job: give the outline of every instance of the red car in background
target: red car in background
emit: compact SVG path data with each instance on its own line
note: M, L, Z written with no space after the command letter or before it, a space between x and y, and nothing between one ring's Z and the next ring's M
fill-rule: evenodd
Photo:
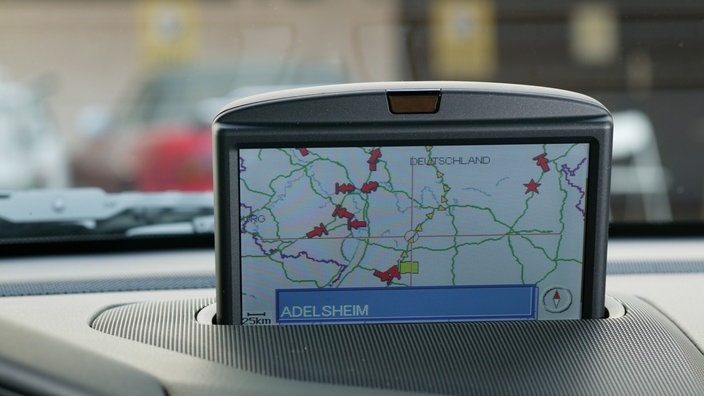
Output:
M156 127L146 133L137 151L136 160L136 171L134 175L134 186L137 191L161 191L168 190L191 191L211 191L213 187L212 148L212 137L209 126L193 127L176 125Z
M165 70L146 80L139 93L122 118L113 124L101 119L98 132L92 132L82 148L73 155L71 168L75 185L99 187L109 192L130 190L145 191L208 191L213 189L212 168L212 141L210 124L217 111L231 100L266 91L311 85L349 82L342 70L334 66L306 64L275 66L262 63L236 68L221 67L197 68L183 67Z

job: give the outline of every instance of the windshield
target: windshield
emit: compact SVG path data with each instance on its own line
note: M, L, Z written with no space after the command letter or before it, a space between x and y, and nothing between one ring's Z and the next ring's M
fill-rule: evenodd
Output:
M614 138L610 209L612 223L698 223L704 213L701 149L704 145L703 91L704 3L685 1L629 1L407 0L403 1L243 0L150 0L85 2L77 0L5 0L0 6L0 147L0 238L20 236L30 230L30 235L120 231L131 235L213 231L203 219L212 215L212 119L227 102L252 94L285 88L324 84L404 80L463 80L539 85L575 91L596 98L614 114ZM43 216L17 216L17 210L34 204L48 210Z

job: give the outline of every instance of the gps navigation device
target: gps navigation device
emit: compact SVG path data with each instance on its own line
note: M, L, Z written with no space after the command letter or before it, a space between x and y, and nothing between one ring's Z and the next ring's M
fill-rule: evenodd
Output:
M604 314L604 290L612 123L610 114L600 103L586 96L560 90L504 84L431 82L353 84L291 90L245 98L229 104L214 120L217 277L217 322L222 324L269 325L601 318Z

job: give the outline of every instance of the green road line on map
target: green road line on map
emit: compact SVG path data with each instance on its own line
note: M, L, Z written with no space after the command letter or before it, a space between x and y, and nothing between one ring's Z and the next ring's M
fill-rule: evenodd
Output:
M323 161L332 163L341 167L344 171L346 179L351 182L353 180L352 179L346 166L339 162L340 161L335 160L325 157L319 156L319 161Z
M563 192L564 196L560 210L560 214L559 221L561 225L561 228L559 232L559 237L556 249L555 258L559 257L560 250L565 228L564 217L564 209L569 195L567 191L563 188L562 181L562 177L558 178L559 189Z
M563 193L563 197L562 202L559 213L559 222L561 225L559 232L559 236L555 254L555 268L543 277L544 279L551 273L556 269L559 256L560 249L563 238L565 228L564 217L564 211L567 200L569 196L568 192L563 187L561 173L558 173L558 184L559 190ZM563 155L556 158L550 161L556 169L559 169L559 165L556 161L566 157L571 150L577 145L573 144Z
M321 287L318 281L314 279L308 280L297 280L292 278L289 274L285 264L284 261L280 260L276 260L272 258L269 258L273 261L279 264L284 273L284 275L286 279L294 283L313 283L317 289Z
M317 187L313 182L313 178L309 173L309 168L310 167L306 166L303 171L308 181L311 191L322 199L328 201L329 203L334 205L334 203L332 197L322 193L318 191ZM311 164L313 163L312 161Z
M514 231L514 229L518 222L527 214L529 207L529 202L536 196L536 192L531 192L531 195L525 200L525 204L524 208L522 212L510 227L509 227L511 231ZM546 172L543 172L540 176L536 182L536 183L540 184Z
M541 283L544 280L551 274L555 271L556 271L558 266L558 262L557 261L553 261L553 268L549 271L541 278L535 282L536 285Z
M242 255L241 257L242 259L247 258L270 258L267 255L263 254L259 255Z
M269 194L265 192L261 191L255 190L250 187L245 179L241 179L241 183L246 187L246 190L252 193L254 193L266 196L270 198L270 199L274 197L274 194Z
M331 232L342 228L346 228L346 224L343 223L339 224L335 224L337 221L337 219L335 219L326 224L326 228L328 228L328 231Z
M395 251L396 252L400 254L404 251L405 251L405 248L387 246L374 242L371 241L371 239L368 239L368 242L366 242L367 245L373 247L378 247L382 249Z
M522 285L523 284L525 284L524 273L525 268L524 265L518 257L515 252L513 245L511 241L510 235L507 239L508 245L512 255L521 268L520 276Z
M457 234L459 234L459 231L455 223L456 219L454 215L451 215L451 222L450 220L452 226L455 231L453 238L453 248L454 253L451 258L450 272L451 274L451 284L455 286L456 275L455 271L456 259L459 253L459 250L457 244Z
M543 276L540 280L536 282L536 284L547 278L556 268L559 262L574 262L580 264L582 264L581 260L573 259L560 258L556 255L551 257L544 247L535 244L531 239L526 236L522 235L517 235L526 241L535 249L541 251L546 258L550 261L554 263L554 268Z
M531 229L527 230L516 230L512 233L509 234L512 235L534 234L532 233L540 234L550 234L556 232L553 230L544 230L534 229Z
M459 244L458 247L462 247L475 246L481 245L487 242L491 242L491 241L495 242L500 241L505 238L509 237L511 235L500 235L502 236L498 236L484 239L480 241L472 242L467 242Z
M273 211L267 208L265 209L271 216L271 220L274 225L274 232L277 237L280 237L280 231L281 225L278 219L275 215Z
M465 205L456 204L448 205L448 210L449 207L456 208L469 208L488 212L492 218L494 222L501 225L505 227L510 231L513 231L513 227L502 221L498 219L492 209L469 204Z
M311 191L316 195L325 200L331 201L331 199L324 194L318 191L319 190L315 187L318 187L313 184L313 178L310 176L309 171L310 166L316 162L318 160L314 160L303 167L301 168L307 179L310 186Z
M306 166L304 166L292 170L287 174L282 174L278 175L274 178L268 183L268 186L273 193L275 194L277 191L277 189L273 187L273 184L279 180L277 179L285 179L290 178L293 174L306 168Z
M393 190L393 186L391 184L392 176L390 171L386 165L386 161L380 160L379 159L379 163L383 163L385 165L384 166L380 168L384 170L382 171L385 172L386 176L386 180L388 180L389 186L390 184ZM371 178L371 174L372 172L370 170L368 179L367 180L368 182ZM379 169L379 167L377 167L377 172Z
M284 149L278 149L281 153L287 157L291 166L301 166L301 164L297 163L296 164L293 160L293 157L290 150ZM259 158L260 160L262 159L260 158Z
M519 236L530 244L534 249L539 250L543 253L543 254L548 260L553 262L557 261L557 258L553 257L551 257L543 247L537 245L529 238L525 236L521 235L519 235Z
M453 250L453 247L433 248L426 246L420 246L418 247L414 247L414 250L418 251L433 252L435 253L440 252L445 252L449 250ZM455 246L464 246L464 244L460 244L458 245L452 245Z
M345 279L349 276L356 270L360 269L368 272L373 273L374 269L362 266L361 264L358 264L351 270L346 273L339 282L337 287L343 283L344 279Z
M571 150L572 151L576 146L577 148L578 144L572 144L562 155L549 161L553 163L553 165L557 167L557 161L568 156ZM544 153L546 150L546 145L543 145Z
M281 241L272 253L284 253L289 247L294 245L296 243L292 241Z

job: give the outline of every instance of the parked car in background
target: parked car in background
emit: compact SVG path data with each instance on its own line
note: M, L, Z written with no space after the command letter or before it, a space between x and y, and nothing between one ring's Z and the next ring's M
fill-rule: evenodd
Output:
M69 187L68 155L65 143L58 134L58 130L47 108L42 94L20 84L5 80L0 74L0 190L13 190L45 187L54 188Z
M207 191L212 190L212 142L210 124L218 109L228 102L244 95L294 86L341 83L351 81L343 70L334 66L299 63L280 65L262 62L230 67L217 66L207 67L175 67L158 72L144 82L135 98L114 121L96 120L94 126L88 126L86 145L73 156L72 169L76 186L97 186L109 191L135 190L140 191Z

